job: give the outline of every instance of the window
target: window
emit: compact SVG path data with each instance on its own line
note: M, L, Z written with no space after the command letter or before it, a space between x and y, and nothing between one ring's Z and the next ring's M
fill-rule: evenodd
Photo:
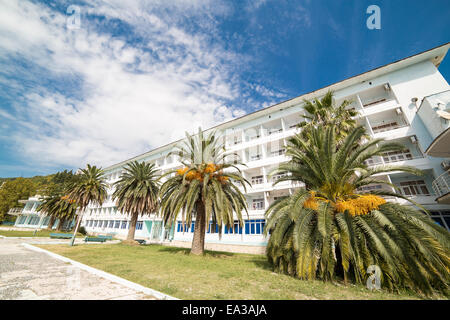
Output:
M252 219L250 220L246 220L245 223L245 234L262 234L264 229L265 224L265 220L263 219Z
M251 157L250 157L252 161L260 160L261 159L261 155L259 154L255 154L257 155L251 155Z
M35 216L33 217L32 217L29 223L31 225L37 225L39 223L40 219L39 217Z
M109 222L109 226L107 227L112 228L113 228L114 224L114 220L110 220Z
M103 228L106 228L108 224L108 220L104 220L103 223Z
M275 182L283 177L287 176L287 174L285 173L278 173L280 174L276 174L272 176L272 182Z
M263 181L263 176L261 175L259 176L253 176L251 180L252 184L261 184L265 181Z
M377 164L382 162L378 160L373 157L370 158L364 161L365 164L369 166L370 166Z
M224 234L242 234L242 228L239 224L239 223L240 222L235 220L233 225L234 226L230 227L225 226Z
M118 220L117 219L114 223L114 228L117 229L118 229L120 225L120 221Z
M136 230L142 230L143 226L143 222L141 221L137 221L136 226Z
M254 210L263 210L264 208L264 199L262 198L258 199L253 199L252 204L253 211Z
M127 227L127 221L123 221L122 220L121 229L126 229Z
M42 226L43 225L44 226L48 225L50 219L51 218L47 216L47 217L44 218Z
M177 224L177 232L188 232L189 230L189 229L186 222L183 225L183 223L179 221Z
M431 211L430 214L431 214L431 218L439 225L445 228L450 231L450 211Z
M387 163L395 162L399 161L410 160L412 159L412 156L408 148L404 151L398 151L388 152L383 154L383 160Z
M422 180L416 180L418 181L414 181L400 182L400 186L401 192L405 195L409 196L416 195L430 195L430 194L426 185L424 181Z
M209 224L209 226L207 232L208 233L219 233L219 227L217 223L215 226L215 228L214 228L212 220Z
M99 220L94 220L94 227L97 227L98 221Z
M378 190L382 189L382 185L366 185L368 186L364 186L357 188L357 191L364 192L369 192L374 190Z

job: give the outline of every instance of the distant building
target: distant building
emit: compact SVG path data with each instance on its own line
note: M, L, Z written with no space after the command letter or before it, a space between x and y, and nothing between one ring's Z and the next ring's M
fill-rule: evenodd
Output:
M26 200L19 200L19 203L25 204L24 208L20 209L14 208L15 210L14 215L18 215L17 216L14 227L32 228L35 229L47 228L48 224L50 220L50 217L45 215L45 213L39 212L38 213L37 209L43 199L38 195L30 197ZM63 226L63 229L70 229L74 225L74 221L66 221ZM54 223L52 228L56 228L59 223L59 219L55 219Z

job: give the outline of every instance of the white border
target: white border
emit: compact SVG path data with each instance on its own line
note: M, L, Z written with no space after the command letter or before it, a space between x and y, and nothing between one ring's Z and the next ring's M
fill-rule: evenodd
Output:
M32 245L25 243L20 244L29 249L34 251L46 253L52 257L62 261L71 263L71 264L91 273L116 283L118 283L127 287L146 294L154 296L159 299L164 300L179 300L179 299L165 294L150 288L145 287L136 283L132 282L122 278L100 270L86 265L68 258L62 256L41 248L36 247Z

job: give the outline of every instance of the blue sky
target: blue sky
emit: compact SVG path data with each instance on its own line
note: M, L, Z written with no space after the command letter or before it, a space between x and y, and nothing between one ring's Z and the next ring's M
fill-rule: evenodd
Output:
M380 66L429 49L450 41L450 2L437 0L421 1L364 1L360 0L322 1L318 0L292 1L275 0L227 1L209 0L175 1L50 1L9 0L0 2L0 177L31 176L52 173L62 169L75 169L88 163L104 166L129 158L181 137L186 129L191 131L200 126L206 128L222 122L320 88ZM370 30L366 27L367 7L374 4L381 8L381 30ZM67 7L77 5L80 13L79 29L67 29ZM446 57L439 70L448 81L450 74L450 58Z

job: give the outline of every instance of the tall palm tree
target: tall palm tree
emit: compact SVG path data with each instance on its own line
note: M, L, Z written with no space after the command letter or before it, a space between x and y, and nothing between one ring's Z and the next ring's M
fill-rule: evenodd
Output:
M157 179L157 171L154 164L151 164L143 162L134 161L125 167L125 171L117 182L114 183L115 189L113 197L116 201L118 210L131 215L131 220L127 238L128 241L134 241L134 239L136 224L139 214L149 214L157 211L158 205L158 201L159 183Z
M207 224L211 219L213 228L219 227L219 234L222 226L234 227L234 212L242 228L243 224L242 211L248 211L245 197L236 185L234 181L241 183L245 187L249 182L243 178L241 171L236 165L229 164L225 161L228 156L225 152L224 146L213 132L205 136L200 128L197 135L190 135L186 132L186 139L177 147L173 153L178 154L185 168L171 171L165 174L171 176L163 184L160 191L161 197L161 208L160 212L165 222L169 226L176 222L178 215L182 214L182 223L190 225L195 217L195 225L191 253L197 255L204 254L204 241Z
M356 125L356 120L352 118L359 114L356 110L347 108L353 102L345 99L340 105L336 106L333 101L334 91L328 91L322 99L304 100L304 108L308 113L302 117L306 119L297 125L303 129L301 135L305 138L309 131L319 127L323 127L331 125L334 125L336 132L336 137L339 141L346 136Z
M275 172L289 174L277 181L290 180L303 182L308 187L298 189L292 196L278 199L266 211L267 222L265 233L271 233L267 249L267 255L275 270L304 279L318 278L331 282L337 275L342 276L345 282L349 280L358 283L365 282L367 267L377 265L382 271L382 285L390 289L409 288L426 295L436 292L446 293L450 278L450 240L448 231L436 224L428 215L410 207L386 202L382 195L404 197L390 190L367 193L358 192L358 188L370 184L385 184L396 187L377 177L378 174L396 171L403 171L418 175L422 172L412 167L385 166L370 168L363 161L388 151L401 149L402 146L391 143L380 144L381 140L376 139L364 144L357 143L366 131L361 127L352 130L338 148L336 144L335 127L331 126L325 129L312 129L307 140L299 135L292 137L286 153L292 157L290 162L281 165Z
M107 197L107 190L108 186L105 181L103 169L87 164L86 169L80 169L79 176L76 182L70 185L68 189L68 199L78 204L78 210L80 211L78 219L70 245L73 245L78 228L82 218L82 214L90 203L101 205Z

